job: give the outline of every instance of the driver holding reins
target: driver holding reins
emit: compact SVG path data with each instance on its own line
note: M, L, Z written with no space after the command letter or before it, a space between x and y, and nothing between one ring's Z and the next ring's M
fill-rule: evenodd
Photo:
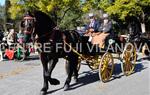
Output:
M91 33L96 32L98 32L98 30L100 26L100 22L97 20L96 19L94 14L93 13L89 13L89 18L90 22L87 26L86 28L86 32L85 35L90 36L91 36Z

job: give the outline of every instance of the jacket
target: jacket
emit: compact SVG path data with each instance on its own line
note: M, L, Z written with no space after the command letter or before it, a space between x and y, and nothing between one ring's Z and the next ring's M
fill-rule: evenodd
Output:
M98 32L98 30L100 26L100 22L96 20L95 19L93 26L94 27L90 27L90 23L87 25L86 30L90 29L91 28L95 29L94 30L94 32Z

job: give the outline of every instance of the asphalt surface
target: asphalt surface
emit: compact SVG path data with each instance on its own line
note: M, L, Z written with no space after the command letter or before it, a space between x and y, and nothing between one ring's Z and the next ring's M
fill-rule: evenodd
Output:
M112 80L106 83L102 83L100 79L99 81L98 71L92 71L83 61L79 73L79 81L76 85L72 80L70 89L68 91L64 91L63 88L64 83L67 76L66 77L65 66L65 60L63 59L59 59L59 61L57 64L55 69L54 69L52 77L56 78L60 80L60 85L55 86L51 85L49 86L48 95L150 95L150 60L146 57L143 58L140 53L136 66L135 73L129 76L124 76L122 72L121 73L120 62L121 61L115 60L116 65L115 68L115 72L114 72L117 77L113 77ZM28 59L22 62L18 62L11 60L5 60L0 62L0 95L40 95L40 91L42 87L43 83L42 70L42 66L39 59L37 55L31 55Z

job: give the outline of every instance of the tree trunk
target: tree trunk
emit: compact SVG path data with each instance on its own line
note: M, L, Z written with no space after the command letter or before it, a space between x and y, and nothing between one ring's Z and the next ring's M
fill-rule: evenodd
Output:
M141 24L141 28L143 34L144 33L146 32L145 19L145 14L142 10L141 19L142 19L140 23Z
M143 33L147 32L146 31L145 23L140 23L141 25L142 34Z

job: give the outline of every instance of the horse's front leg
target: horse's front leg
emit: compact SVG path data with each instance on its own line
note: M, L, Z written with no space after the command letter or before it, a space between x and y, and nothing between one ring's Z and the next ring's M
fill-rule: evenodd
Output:
M42 63L43 69L43 76L44 80L43 87L41 90L41 94L46 94L47 91L49 87L48 86L48 79L49 75L48 68L48 59L46 54L45 53L41 53L40 55L40 59Z
M51 77L52 72L56 65L58 61L58 58L55 58L49 61L49 81L51 85L56 85L60 84L60 81L56 79Z

